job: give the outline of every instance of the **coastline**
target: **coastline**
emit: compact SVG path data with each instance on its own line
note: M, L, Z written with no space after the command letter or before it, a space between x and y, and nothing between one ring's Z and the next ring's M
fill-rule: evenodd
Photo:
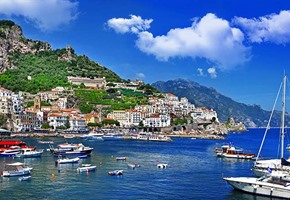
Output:
M62 138L67 139L63 137L66 135L70 135L71 134L53 133L11 133L11 136L5 137L6 138L46 138L53 137ZM226 138L222 135L208 134L164 134L167 136L173 138L182 138L201 139L208 139L219 140L223 140ZM83 134L72 134L76 137L74 138L81 138L79 137ZM127 136L125 139L129 139Z

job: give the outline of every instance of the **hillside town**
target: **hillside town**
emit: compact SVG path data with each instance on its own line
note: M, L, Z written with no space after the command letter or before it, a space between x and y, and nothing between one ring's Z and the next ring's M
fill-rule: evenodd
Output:
M128 129L136 127L141 128L146 131L180 135L181 134L189 134L195 132L207 132L213 134L226 134L229 130L224 123L220 123L217 114L214 110L201 107L196 107L192 104L184 97L180 99L173 94L163 94L161 98L153 97L149 97L149 105L137 105L133 108L125 110L114 110L106 115L103 114L101 109L103 105L99 105L99 112L94 111L86 114L82 113L76 108L67 106L67 95L73 95L74 90L63 87L59 87L47 92L40 92L35 95L21 92L15 93L4 88L0 88L0 103L1 105L0 114L7 116L7 121L5 124L5 128L13 132L28 132L43 131L42 124L48 124L49 128L45 131L56 132L61 130L66 132L83 133L88 132L91 128L87 125L90 123L100 123L105 119L119 121L119 128ZM97 78L93 79L77 77L67 77L70 83L76 85L84 84L85 87L97 90L101 88L107 90L113 87L108 85L105 78ZM114 88L124 88L136 91L138 85L143 84L142 81L132 81L129 83L114 83ZM175 119L187 117L187 121L185 124L173 125L172 122ZM237 124L231 119L231 126L241 131L246 130L241 123ZM25 107L30 99L33 103L33 105ZM40 102L49 102L49 105L42 106Z

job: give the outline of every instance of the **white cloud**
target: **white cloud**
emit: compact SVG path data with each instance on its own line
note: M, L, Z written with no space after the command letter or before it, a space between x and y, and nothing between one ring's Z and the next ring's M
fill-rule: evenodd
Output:
M66 25L77 18L78 14L78 2L69 0L0 0L0 13L9 16L21 16L30 22L32 22L35 26L43 31L49 31L57 29L64 25Z
M204 76L203 69L201 68L197 68L198 74L198 76Z
M282 11L281 10L279 14L273 14L257 18L248 19L246 18L239 17L235 17L232 22L236 25L242 27L248 36L250 41L259 43L264 42L270 42L278 44L290 43L290 10L285 10L287 11Z
M142 51L148 54L155 56L158 60L165 61L169 60L171 58L181 57L204 58L217 65L221 69L230 69L245 62L249 59L250 48L243 45L244 37L243 33L239 29L230 27L229 22L217 17L213 14L209 13L198 21L197 19L194 19L191 27L170 29L166 35L155 36L146 30L150 28L150 24L153 20L147 20L147 24L141 17L136 20L131 16L131 19L115 18L108 21L108 25L116 31L123 33L129 32L137 34L138 38L135 45ZM110 25L111 20L115 21L114 26ZM137 23L139 26L135 27ZM138 21L135 23L131 22Z
M130 19L120 18L113 18L107 21L107 25L118 33L126 33L128 32L137 33L141 31L144 31L150 28L150 23L154 20L150 19L143 20L140 16L130 15L131 18Z
M136 76L138 80L142 80L146 77L145 74L141 73L136 73Z
M214 79L215 78L217 78L217 73L215 68L213 66L212 68L208 68L207 71L209 73L210 77Z

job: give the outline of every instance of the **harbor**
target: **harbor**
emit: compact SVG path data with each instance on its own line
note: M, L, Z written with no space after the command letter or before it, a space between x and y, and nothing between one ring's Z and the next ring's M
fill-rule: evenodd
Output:
M9 193L9 199L66 199L69 195L69 199L129 199L183 199L226 199L230 200L237 199L254 199L259 197L233 190L221 177L226 176L255 176L251 170L254 164L253 160L222 158L216 156L215 148L221 146L226 142L231 142L237 146L245 148L248 152L257 153L264 130L260 129L251 129L247 132L241 133L231 133L223 140L180 138L172 138L173 142L154 142L130 140L107 141L93 140L86 140L79 138L66 139L69 143L80 144L94 148L89 157L78 160L78 163L56 164L57 157L47 150L51 144L39 143L40 138L18 138L30 146L35 146L39 149L45 149L41 157L35 158L26 158L0 157L0 171L3 171L5 163L21 162L32 168L31 177L28 181L20 181L15 177L0 177L0 196ZM40 140L53 141L54 147L65 142L65 138L57 137L48 137ZM78 168L82 168L84 163L96 166L95 171L78 173ZM268 145L263 156L268 157L275 156L274 146ZM278 133L276 129L269 133L270 139L267 144L276 143ZM122 170L122 175L111 176L107 173ZM157 167L166 164L165 168Z

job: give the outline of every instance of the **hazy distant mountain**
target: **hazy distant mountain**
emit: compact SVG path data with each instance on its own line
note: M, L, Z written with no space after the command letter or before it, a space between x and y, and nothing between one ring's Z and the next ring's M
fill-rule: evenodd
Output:
M175 80L170 80L166 82L160 81L153 83L152 86L156 88L162 92L172 93L179 97L186 97L192 103L196 106L203 106L209 109L214 109L218 114L218 118L222 121L227 121L228 117L233 117L237 121L241 121L248 127L255 127L266 126L270 115L270 111L263 110L260 106L256 105L248 105L234 101L234 100L219 93L214 89L203 86L195 82L188 80L179 79ZM271 126L280 126L281 117L280 116L281 112L275 112L275 113L271 122ZM285 119L286 123L285 123L288 127L290 124L290 117L288 113Z

